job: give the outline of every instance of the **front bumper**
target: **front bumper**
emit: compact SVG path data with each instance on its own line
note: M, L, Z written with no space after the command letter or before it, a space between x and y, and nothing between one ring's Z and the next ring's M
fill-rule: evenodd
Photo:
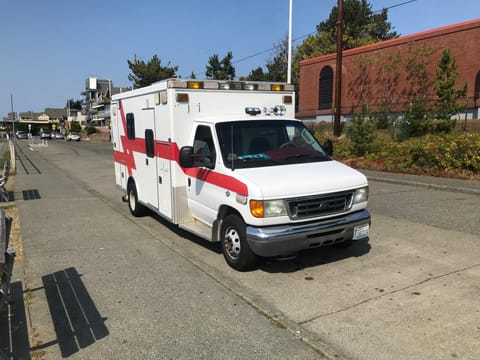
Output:
M313 248L352 240L355 227L371 223L370 215L367 210L362 210L357 212L348 214L340 217L307 224L294 224L265 227L257 227L247 226L246 231L248 244L254 253L259 256L263 256L267 257L289 255L305 249Z

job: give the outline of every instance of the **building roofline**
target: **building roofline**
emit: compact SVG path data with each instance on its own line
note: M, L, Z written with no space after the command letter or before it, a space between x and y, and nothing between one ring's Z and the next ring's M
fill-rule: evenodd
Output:
M442 36L451 33L473 29L480 27L480 19L477 19L468 21L438 28L400 37L355 48L343 51L343 57L352 56L361 53L371 52L393 46L398 45L406 44L435 37ZM301 61L299 65L307 65L322 62L336 58L336 53L329 54Z

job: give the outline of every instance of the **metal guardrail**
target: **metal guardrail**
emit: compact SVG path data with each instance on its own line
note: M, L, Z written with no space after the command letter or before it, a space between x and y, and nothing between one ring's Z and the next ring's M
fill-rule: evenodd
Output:
M15 255L17 253L13 250L8 248L9 243L12 220L10 217L6 216L3 210L0 213L0 272L1 276L0 299L0 311L2 311L4 306L8 303L9 299L10 289L10 282L12 274Z

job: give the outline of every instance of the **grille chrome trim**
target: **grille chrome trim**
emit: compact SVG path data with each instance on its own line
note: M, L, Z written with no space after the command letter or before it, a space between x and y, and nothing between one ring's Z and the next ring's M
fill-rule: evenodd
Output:
M287 199L286 201L288 205L287 208L290 219L294 220L303 219L346 212L351 208L352 205L354 190L313 196Z

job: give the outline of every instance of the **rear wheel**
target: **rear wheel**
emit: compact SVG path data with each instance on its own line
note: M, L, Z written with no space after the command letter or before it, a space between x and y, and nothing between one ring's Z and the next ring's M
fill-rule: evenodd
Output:
M130 211L133 216L138 217L145 215L146 211L146 208L138 202L138 197L135 185L132 181L128 186L127 189L127 199Z
M245 271L253 268L257 261L257 256L253 253L248 244L246 237L245 224L239 216L231 214L231 215L226 216L222 223L221 230L221 242L223 254L226 261L232 268L241 271Z

